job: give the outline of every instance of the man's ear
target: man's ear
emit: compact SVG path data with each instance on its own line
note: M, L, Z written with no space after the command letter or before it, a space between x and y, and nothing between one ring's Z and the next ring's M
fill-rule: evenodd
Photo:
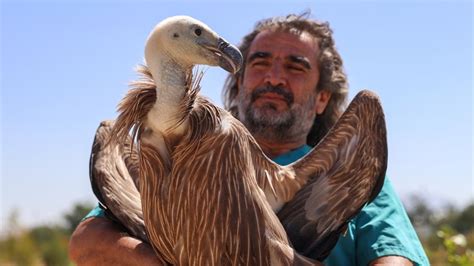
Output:
M331 92L330 92L326 90L322 90L318 92L316 96L315 110L317 115L322 114L327 106L331 97Z

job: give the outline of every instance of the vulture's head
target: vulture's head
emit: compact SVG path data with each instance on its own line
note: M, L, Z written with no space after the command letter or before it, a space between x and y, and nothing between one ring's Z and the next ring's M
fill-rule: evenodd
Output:
M164 60L163 54L167 58L171 58L178 64L184 68L188 68L198 64L214 66L219 66L232 73L236 73L241 67L243 60L240 51L234 46L230 44L222 38L205 24L193 18L186 16L174 16L164 20L157 25L150 34L147 41L145 51L145 59L148 65L153 65L153 60Z

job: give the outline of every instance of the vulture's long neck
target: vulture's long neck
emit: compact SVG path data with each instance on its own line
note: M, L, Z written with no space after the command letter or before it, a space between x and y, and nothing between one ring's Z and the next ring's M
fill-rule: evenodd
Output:
M186 95L189 79L192 72L192 66L184 66L178 63L171 57L165 51L156 55L153 61L147 62L156 85L156 101L154 105L147 115L147 119L146 126L163 134L171 134L178 135L183 133L187 126L187 119L183 118L182 107L183 99Z

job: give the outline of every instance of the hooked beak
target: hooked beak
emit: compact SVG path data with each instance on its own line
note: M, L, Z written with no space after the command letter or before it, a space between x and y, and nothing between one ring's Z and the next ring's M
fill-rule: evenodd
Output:
M210 45L204 46L213 53L217 58L217 64L225 70L233 74L237 73L241 67L243 62L243 57L239 49L221 38L219 38L217 43L217 47Z

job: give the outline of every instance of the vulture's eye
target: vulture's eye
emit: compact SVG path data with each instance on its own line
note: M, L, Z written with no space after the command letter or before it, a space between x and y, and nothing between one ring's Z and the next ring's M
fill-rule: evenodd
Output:
M198 29L195 29L194 33L198 36L200 36L202 34L202 30L200 28L196 28Z

